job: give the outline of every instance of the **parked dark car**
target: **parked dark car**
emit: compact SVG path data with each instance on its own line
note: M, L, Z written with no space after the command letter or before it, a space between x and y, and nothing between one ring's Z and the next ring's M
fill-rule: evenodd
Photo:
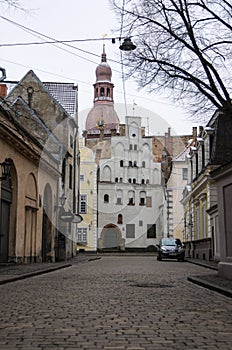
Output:
M157 260L168 259L178 259L178 261L184 261L185 253L184 245L182 243L180 239L171 237L167 237L169 238L161 238L159 244L156 245L158 249L157 258Z

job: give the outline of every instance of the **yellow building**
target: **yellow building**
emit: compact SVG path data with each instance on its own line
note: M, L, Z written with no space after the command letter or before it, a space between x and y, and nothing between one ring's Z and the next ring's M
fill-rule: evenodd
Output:
M97 165L95 162L95 152L89 148L85 147L83 144L84 139L80 139L80 161L79 184L80 188L79 201L79 214L82 216L83 220L80 224L78 224L76 233L77 251L97 251Z
M1 84L0 119L0 160L2 167L9 162L11 166L10 173L5 177L1 175L0 206L0 262L7 262L12 261L21 263L62 260L73 256L76 250L74 239L76 224L73 222L77 213L78 174L77 153L78 153L76 112L77 108L77 89L70 83L42 83L33 71L29 71L7 94L7 84ZM66 200L61 204L61 198Z

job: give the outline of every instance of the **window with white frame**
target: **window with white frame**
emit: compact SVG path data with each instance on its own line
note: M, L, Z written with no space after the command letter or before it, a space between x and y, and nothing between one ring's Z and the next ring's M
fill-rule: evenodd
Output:
M87 212L87 195L85 194L81 194L80 197L79 210L80 214L86 214Z
M188 169L186 168L182 168L182 180L188 180Z
M77 243L79 242L83 243L87 243L87 227L79 227L81 228L77 228Z
M84 174L80 174L80 181L84 181L85 179L85 178Z
M140 200L139 205L146 205L146 192L144 191L140 191L139 197L140 195Z
M200 233L199 230L200 232L199 217L199 206L196 206L195 209L195 239L198 240L200 235L198 234Z
M206 204L204 201L202 204L202 216L201 214L202 220L202 238L206 238Z

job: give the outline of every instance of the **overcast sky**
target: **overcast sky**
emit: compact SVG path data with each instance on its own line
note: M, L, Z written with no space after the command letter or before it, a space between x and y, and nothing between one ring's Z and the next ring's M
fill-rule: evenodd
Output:
M23 7L28 9L27 13L0 5L0 14L6 19L0 18L1 45L8 44L27 43L47 41L52 41L27 31L26 27L56 40L88 40L69 44L74 47L49 44L21 46L0 46L0 66L6 68L7 80L20 80L31 68L42 81L70 82L78 84L79 96L79 112L93 106L93 84L95 80L95 67L100 63L103 44L103 40L92 41L88 39L102 39L103 35L107 34L106 38L119 37L119 30L120 26L111 8L108 0L95 1L91 0L20 0ZM125 82L126 102L129 106L135 102L137 106L145 108L157 114L168 123L177 134L190 134L193 124L184 112L172 104L167 98L158 96L154 94L149 94L145 91L139 91L136 83L130 80ZM114 92L114 103L125 103L122 80L120 59L119 40L113 45L110 40L105 40L107 59L112 69L112 81L115 85ZM157 119L150 117L149 124L150 133L156 134ZM147 116L141 116L144 120L147 125ZM134 113L136 114L136 105Z

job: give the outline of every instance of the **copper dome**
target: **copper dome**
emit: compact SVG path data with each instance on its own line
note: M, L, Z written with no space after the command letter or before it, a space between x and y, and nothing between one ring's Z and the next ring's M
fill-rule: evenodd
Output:
M119 119L117 114L114 109L114 107L111 103L111 105L103 104L105 105L98 105L93 107L90 111L87 116L85 129L88 131L94 130L98 130L97 124L100 120L104 119L105 128L106 130L117 129L119 125Z
M103 81L111 81L112 73L111 67L109 66L107 62L102 62L101 65L100 63L96 69L96 82Z

